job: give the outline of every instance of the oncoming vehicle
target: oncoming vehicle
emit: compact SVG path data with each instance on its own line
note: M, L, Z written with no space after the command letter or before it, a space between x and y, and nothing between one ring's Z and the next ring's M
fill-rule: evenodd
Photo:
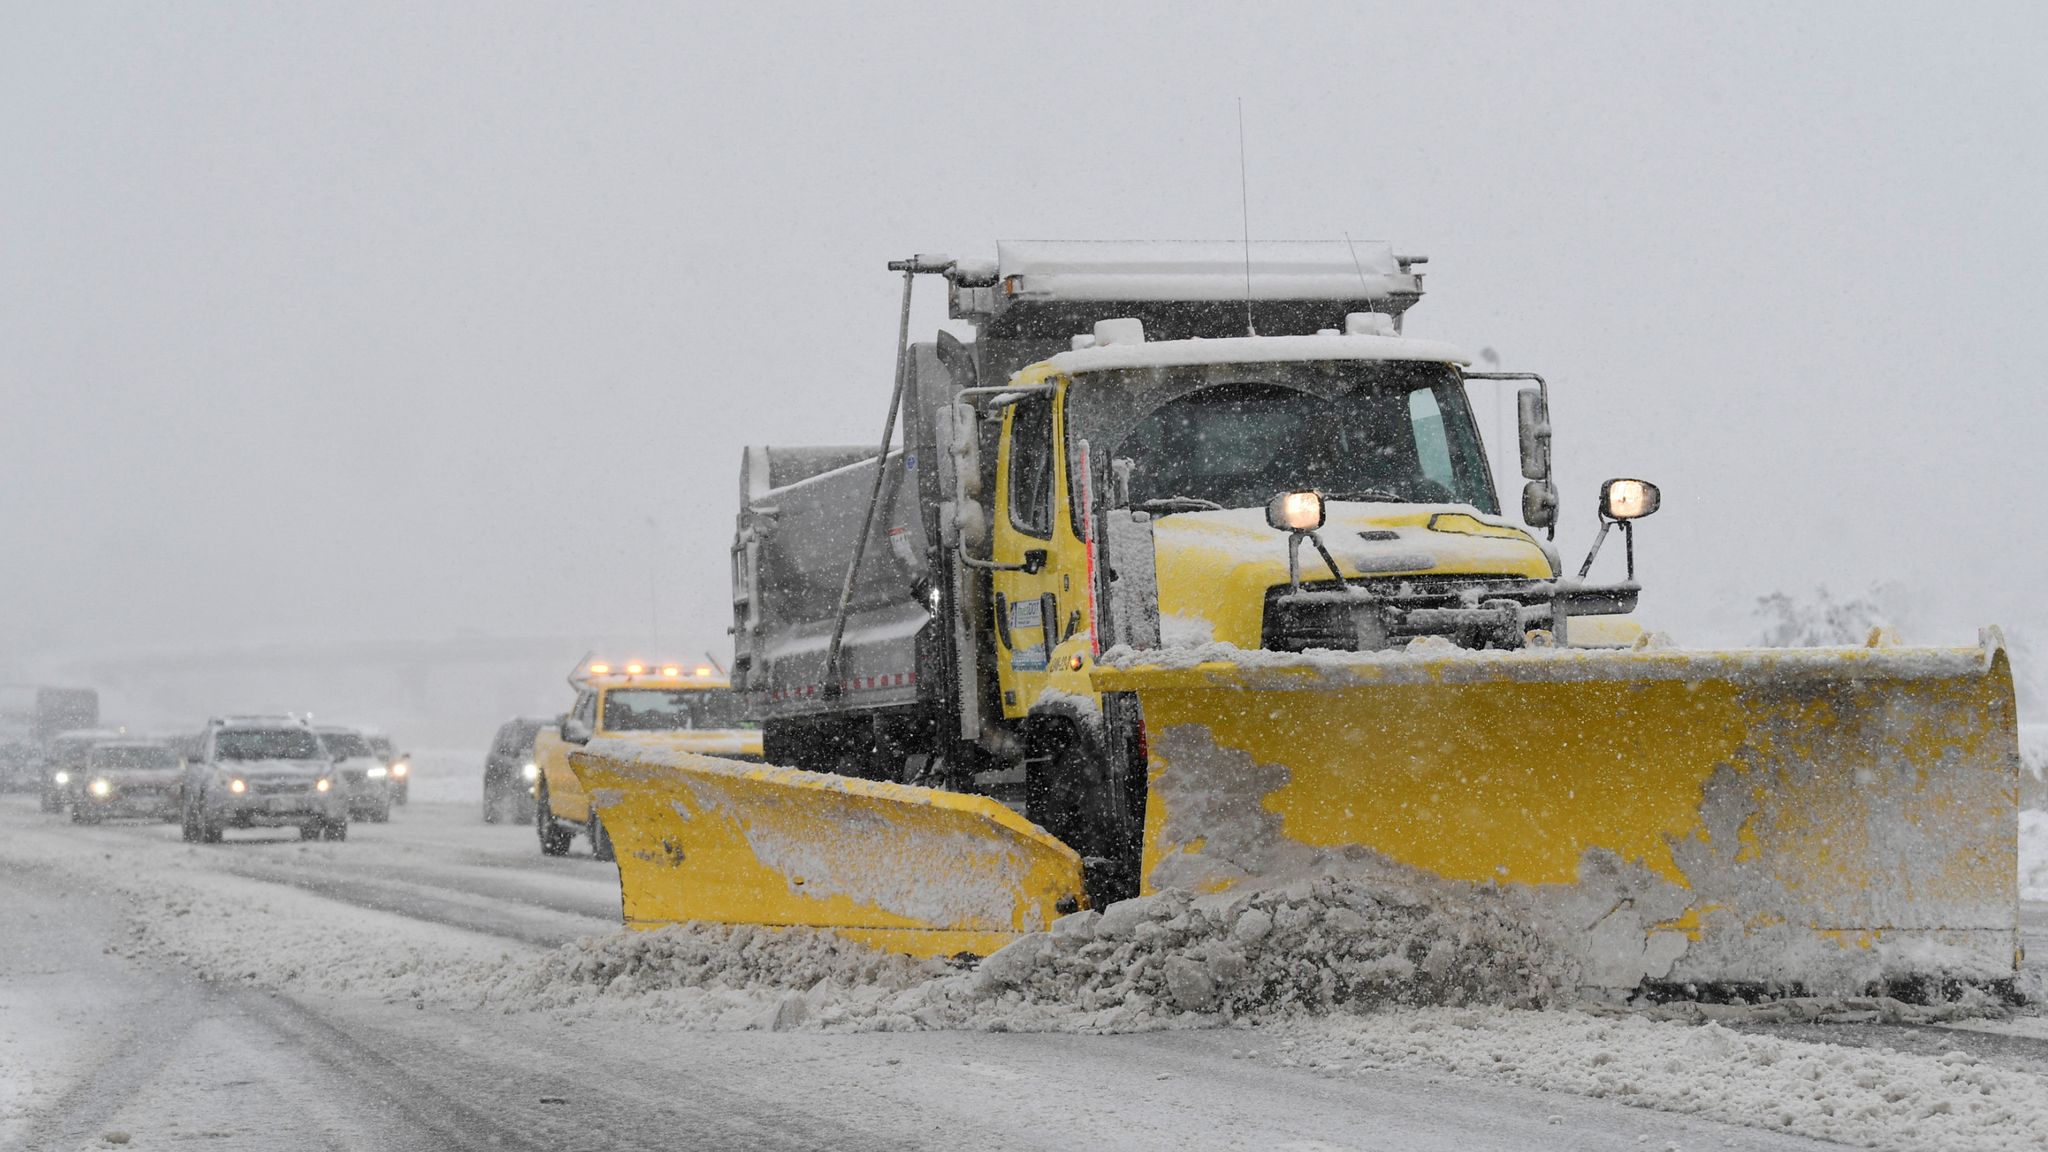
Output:
M106 729L83 729L57 733L47 744L39 771L41 811L60 812L78 796L91 749L97 744L123 737L121 731Z
M368 732L364 735L373 753L386 764L391 802L402 807L408 803L411 772L410 753L399 753L390 737L380 733Z
M618 668L601 662L586 665L570 678L578 693L574 705L556 727L543 727L536 736L534 753L537 770L535 822L543 854L564 855L578 832L587 835L596 859L612 860L611 840L569 764L569 753L599 737L651 749L669 749L758 762L762 755L761 735L742 710L727 681L708 666L652 665L630 662Z
M484 823L496 823L506 818L521 822L531 820L534 793L539 774L535 753L536 736L544 729L559 726L562 716L548 718L521 717L509 720L496 731L484 768L482 811Z
M309 725L289 715L214 718L204 732L199 758L189 763L184 775L182 818L184 839L191 842L218 843L225 828L297 826L303 839L346 839L350 806L335 766Z
M177 751L165 741L118 739L95 744L90 748L71 801L71 817L77 823L95 823L110 817L144 817L168 821L180 818L180 793L183 762Z
M389 820L392 803L388 762L374 751L363 733L355 729L339 726L317 726L314 731L334 765L348 799L350 817L383 824Z

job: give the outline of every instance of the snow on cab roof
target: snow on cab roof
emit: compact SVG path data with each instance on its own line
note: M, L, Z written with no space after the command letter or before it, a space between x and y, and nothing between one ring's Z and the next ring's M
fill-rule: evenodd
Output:
M1045 362L1067 374L1115 369L1246 363L1298 362L1335 360L1444 362L1469 365L1471 359L1455 346L1435 341L1394 336L1321 334L1302 336L1270 336L1112 343L1058 353Z

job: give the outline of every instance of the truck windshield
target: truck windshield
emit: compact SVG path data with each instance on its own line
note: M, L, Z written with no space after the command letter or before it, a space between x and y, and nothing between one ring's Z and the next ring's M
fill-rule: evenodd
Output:
M616 689L605 693L602 728L610 732L733 728L744 727L736 699L728 692L712 689Z
M1119 379L1078 383L1068 399L1069 451L1078 452L1077 436L1090 439L1094 467L1110 459L1133 508L1152 504L1161 511L1262 506L1279 491L1311 487L1339 500L1471 505L1487 513L1498 511L1459 377L1447 365L1398 362L1315 361L1264 365L1237 364L1130 370L1101 374Z
M321 733L319 738L330 756L341 758L353 758L370 757L374 755L368 744L360 735L353 733Z
M301 729L230 729L219 732L216 738L217 757L222 760L314 760L323 758L318 741L312 732Z
M92 752L90 762L94 769L116 771L162 770L178 768L178 755L169 747L112 746L97 748Z

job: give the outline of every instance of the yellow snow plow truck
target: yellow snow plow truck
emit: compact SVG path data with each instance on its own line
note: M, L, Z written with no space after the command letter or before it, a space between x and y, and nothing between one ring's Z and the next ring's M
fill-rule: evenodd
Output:
M569 752L596 739L646 752L673 750L734 760L759 760L762 734L743 715L727 681L713 666L596 661L586 658L568 678L577 697L556 726L540 728L533 741L535 826L543 855L564 856L576 835L584 834L596 859L610 860L614 851L607 823L569 766Z
M1582 986L1615 994L1706 985L1852 992L1934 979L1998 984L2015 974L2017 737L2010 669L1994 630L1973 646L1685 651L1635 629L1634 524L1659 504L1654 484L1621 478L1602 486L1593 550L1572 570L1557 552L1547 384L1532 373L1473 373L1455 347L1401 335L1402 315L1421 295L1420 258L1339 244L1003 243L995 261L904 260L903 339L881 447L746 448L734 545L735 685L764 729L764 765L596 740L569 757L616 840L628 923L716 922L814 926L913 954L984 953L1071 910L1170 887L1209 893L1367 867L1432 884L1481 886L1516 902L1574 959ZM1503 517L1466 391L1472 380L1519 382L1520 522ZM911 288L919 274L941 276L974 341L908 342ZM1604 565L1621 579L1592 578L1601 543L1620 534Z

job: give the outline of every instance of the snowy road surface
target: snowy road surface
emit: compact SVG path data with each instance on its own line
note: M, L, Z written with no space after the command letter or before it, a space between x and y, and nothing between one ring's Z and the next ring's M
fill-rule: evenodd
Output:
M1072 1032L736 1030L776 1022L790 991L722 992L717 1013L617 990L600 1001L552 996L532 975L550 950L616 929L616 872L585 855L542 859L527 828L478 824L473 804L436 803L427 789L387 825L355 825L346 844L307 844L265 832L232 832L223 846L186 846L169 825L70 826L17 797L0 799L0 1149L99 1148L738 1148L1781 1149L1826 1147L1800 1131L1901 1147L2037 1148L2048 1129L2048 1041L2033 1017L1970 1033L1941 1029L1926 1053L1813 1042L1877 1034L1821 1025L1802 1038L1561 1012L1429 1009L1241 1027L1103 1035ZM2048 916L2029 908L2038 956L2048 956Z

